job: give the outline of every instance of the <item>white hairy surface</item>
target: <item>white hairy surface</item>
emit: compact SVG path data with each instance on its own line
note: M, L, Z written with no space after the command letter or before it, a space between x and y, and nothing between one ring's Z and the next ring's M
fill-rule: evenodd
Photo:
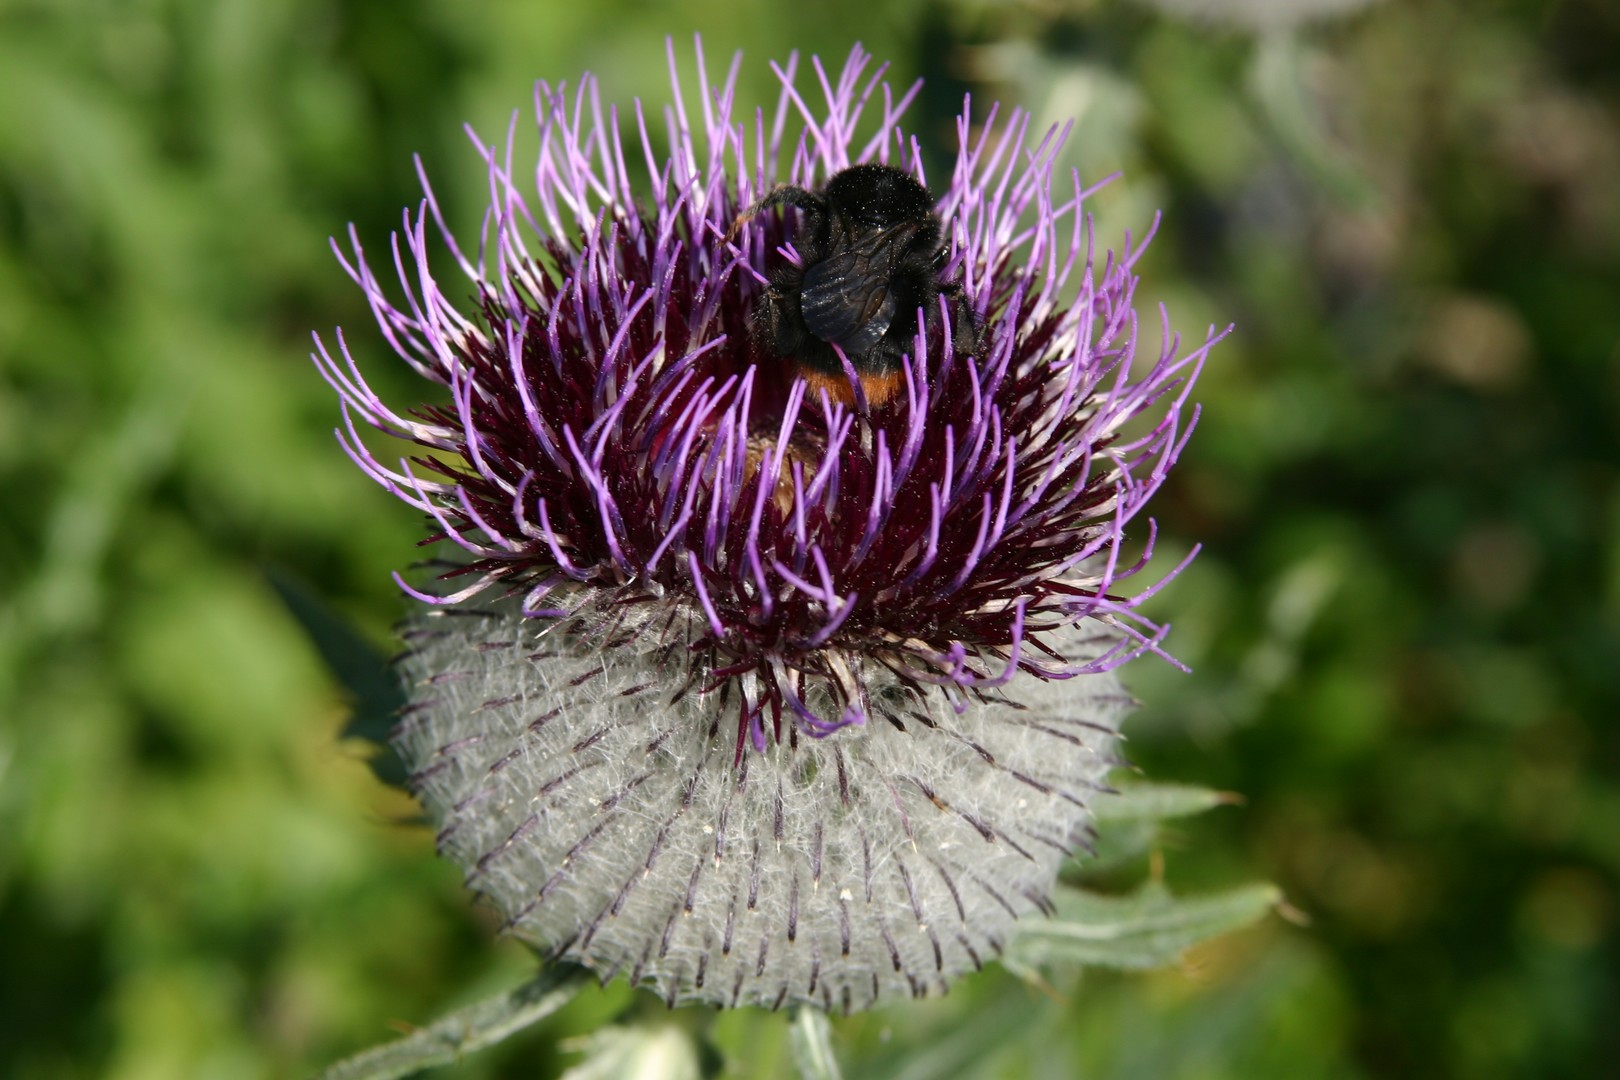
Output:
M667 1001L770 1005L802 1001L848 1012L899 996L932 995L1001 952L1016 919L1044 909L1060 863L1089 836L1089 809L1113 763L1113 734L1131 702L1111 673L1048 681L1022 674L1005 687L1006 702L972 704L960 715L935 691L922 702L904 693L884 667L847 658L881 716L822 738L773 742L763 754L748 746L735 768L737 693L704 692L702 677L685 694L689 610L653 602L635 622L523 619L510 606L448 611L419 625L404 663L413 697L393 740L438 831L438 846L501 911L511 932L550 953L657 990ZM1094 654L1106 643L1071 632L1046 637L1073 661Z

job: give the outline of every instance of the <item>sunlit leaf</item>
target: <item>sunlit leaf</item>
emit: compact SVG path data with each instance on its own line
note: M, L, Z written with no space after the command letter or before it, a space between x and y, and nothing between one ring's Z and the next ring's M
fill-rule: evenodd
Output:
M341 733L344 738L361 739L379 747L368 763L379 780L392 786L404 786L405 768L388 744L388 733L398 719L398 711L405 703L405 695L397 675L382 652L296 580L273 568L268 574L271 584L307 635L331 672L352 698L353 712Z
M562 1080L698 1080L700 1073L697 1049L688 1033L675 1025L648 1025L634 1027L609 1026L579 1040L577 1046L585 1051L585 1060L564 1072Z

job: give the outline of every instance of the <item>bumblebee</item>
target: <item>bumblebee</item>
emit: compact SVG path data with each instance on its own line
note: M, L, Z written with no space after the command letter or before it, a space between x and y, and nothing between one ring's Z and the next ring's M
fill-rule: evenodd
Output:
M853 405L855 395L839 349L857 378L867 404L880 405L904 388L903 357L914 348L919 308L930 323L939 317L939 296L952 297L953 346L960 354L974 351L978 332L957 284L938 280L947 258L942 226L927 188L905 171L872 162L836 172L818 192L790 185L779 186L738 216L736 229L753 216L777 206L792 206L804 216L792 239L801 263L783 262L768 274L769 285L753 314L753 334L761 350L794 364L813 392L825 389L833 399Z

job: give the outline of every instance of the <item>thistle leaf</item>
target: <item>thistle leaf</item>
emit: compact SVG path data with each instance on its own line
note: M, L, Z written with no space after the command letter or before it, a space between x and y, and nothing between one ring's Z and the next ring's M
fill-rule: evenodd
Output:
M796 1011L791 1032L791 1040L793 1059L802 1080L841 1080L842 1075L831 1046L831 1027L825 1012L813 1006L801 1006Z
M1275 885L1255 884L1203 896L1175 897L1162 884L1150 883L1126 896L1106 896L1078 889L1061 887L1054 896L1058 914L1049 919L1022 922L1003 959L1010 969L1026 975L1038 966L1055 963L1090 965L1125 970L1140 970L1175 964L1191 946L1255 922L1276 906L1282 897Z
M377 751L369 760L370 767L379 780L390 786L404 787L406 769L388 743L388 735L407 699L399 677L382 652L299 581L274 567L266 575L287 609L301 627L335 679L348 694L354 711L340 733L343 738L364 740L377 746Z
M394 1080L436 1065L450 1064L475 1051L494 1044L562 1008L590 979L588 973L574 965L550 964L524 985L448 1014L398 1040L369 1049L337 1063L318 1074L315 1080Z
M697 1050L687 1032L673 1025L640 1025L636 1026L608 1026L578 1041L586 1055L585 1060L567 1070L561 1080L698 1080L700 1072Z
M1197 786L1168 783L1138 783L1122 787L1117 795L1097 799L1093 806L1096 821L1103 827L1115 822L1155 821L1198 814L1218 806L1236 802L1236 797L1231 794Z
M1117 794L1093 800L1097 836L1091 856L1083 860L1078 871L1089 877L1108 872L1141 856L1150 850L1159 834L1161 821L1201 813L1217 806L1237 802L1235 795L1206 788L1179 784L1138 783L1122 786Z

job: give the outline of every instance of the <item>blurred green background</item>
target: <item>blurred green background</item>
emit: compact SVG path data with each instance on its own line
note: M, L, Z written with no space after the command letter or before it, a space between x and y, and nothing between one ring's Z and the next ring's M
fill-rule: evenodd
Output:
M309 331L344 325L395 402L417 390L376 342L364 304L325 246L351 220L375 251L418 195L410 154L421 153L456 222L477 222L482 178L460 123L494 137L533 82L599 74L607 101L664 101L663 36L702 31L711 65L744 48L743 98L775 101L768 61L795 47L841 61L853 37L929 87L911 120L943 158L962 93L1023 104L1044 122L1077 119L1068 157L1090 177L1126 172L1098 201L1106 239L1167 212L1143 286L1187 334L1236 321L1201 383L1206 418L1156 509L1172 545L1205 553L1155 604L1192 676L1139 661L1130 754L1151 776L1223 786L1247 802L1186 823L1164 839L1166 874L1179 889L1274 879L1310 925L1278 920L1200 950L1186 969L1136 977L1090 976L1058 999L994 972L946 998L838 1022L836 1045L851 1075L1094 1077L1595 1077L1620 1058L1620 144L1620 7L1608 0L1530 3L992 0L454 5L446 0L132 0L120 2L0 2L0 982L0 1076L34 1079L294 1076L522 977L527 961L466 899L403 798L372 779L360 746L339 739L345 703L268 576L297 579L381 644L403 608L387 573L411 558L420 523L357 474L330 439L336 404L306 360ZM465 1064L455 1076L552 1076L573 1061L567 1040L624 1012L708 1032L729 1076L785 1070L780 1017L663 1012L619 987L586 993L544 1027Z

